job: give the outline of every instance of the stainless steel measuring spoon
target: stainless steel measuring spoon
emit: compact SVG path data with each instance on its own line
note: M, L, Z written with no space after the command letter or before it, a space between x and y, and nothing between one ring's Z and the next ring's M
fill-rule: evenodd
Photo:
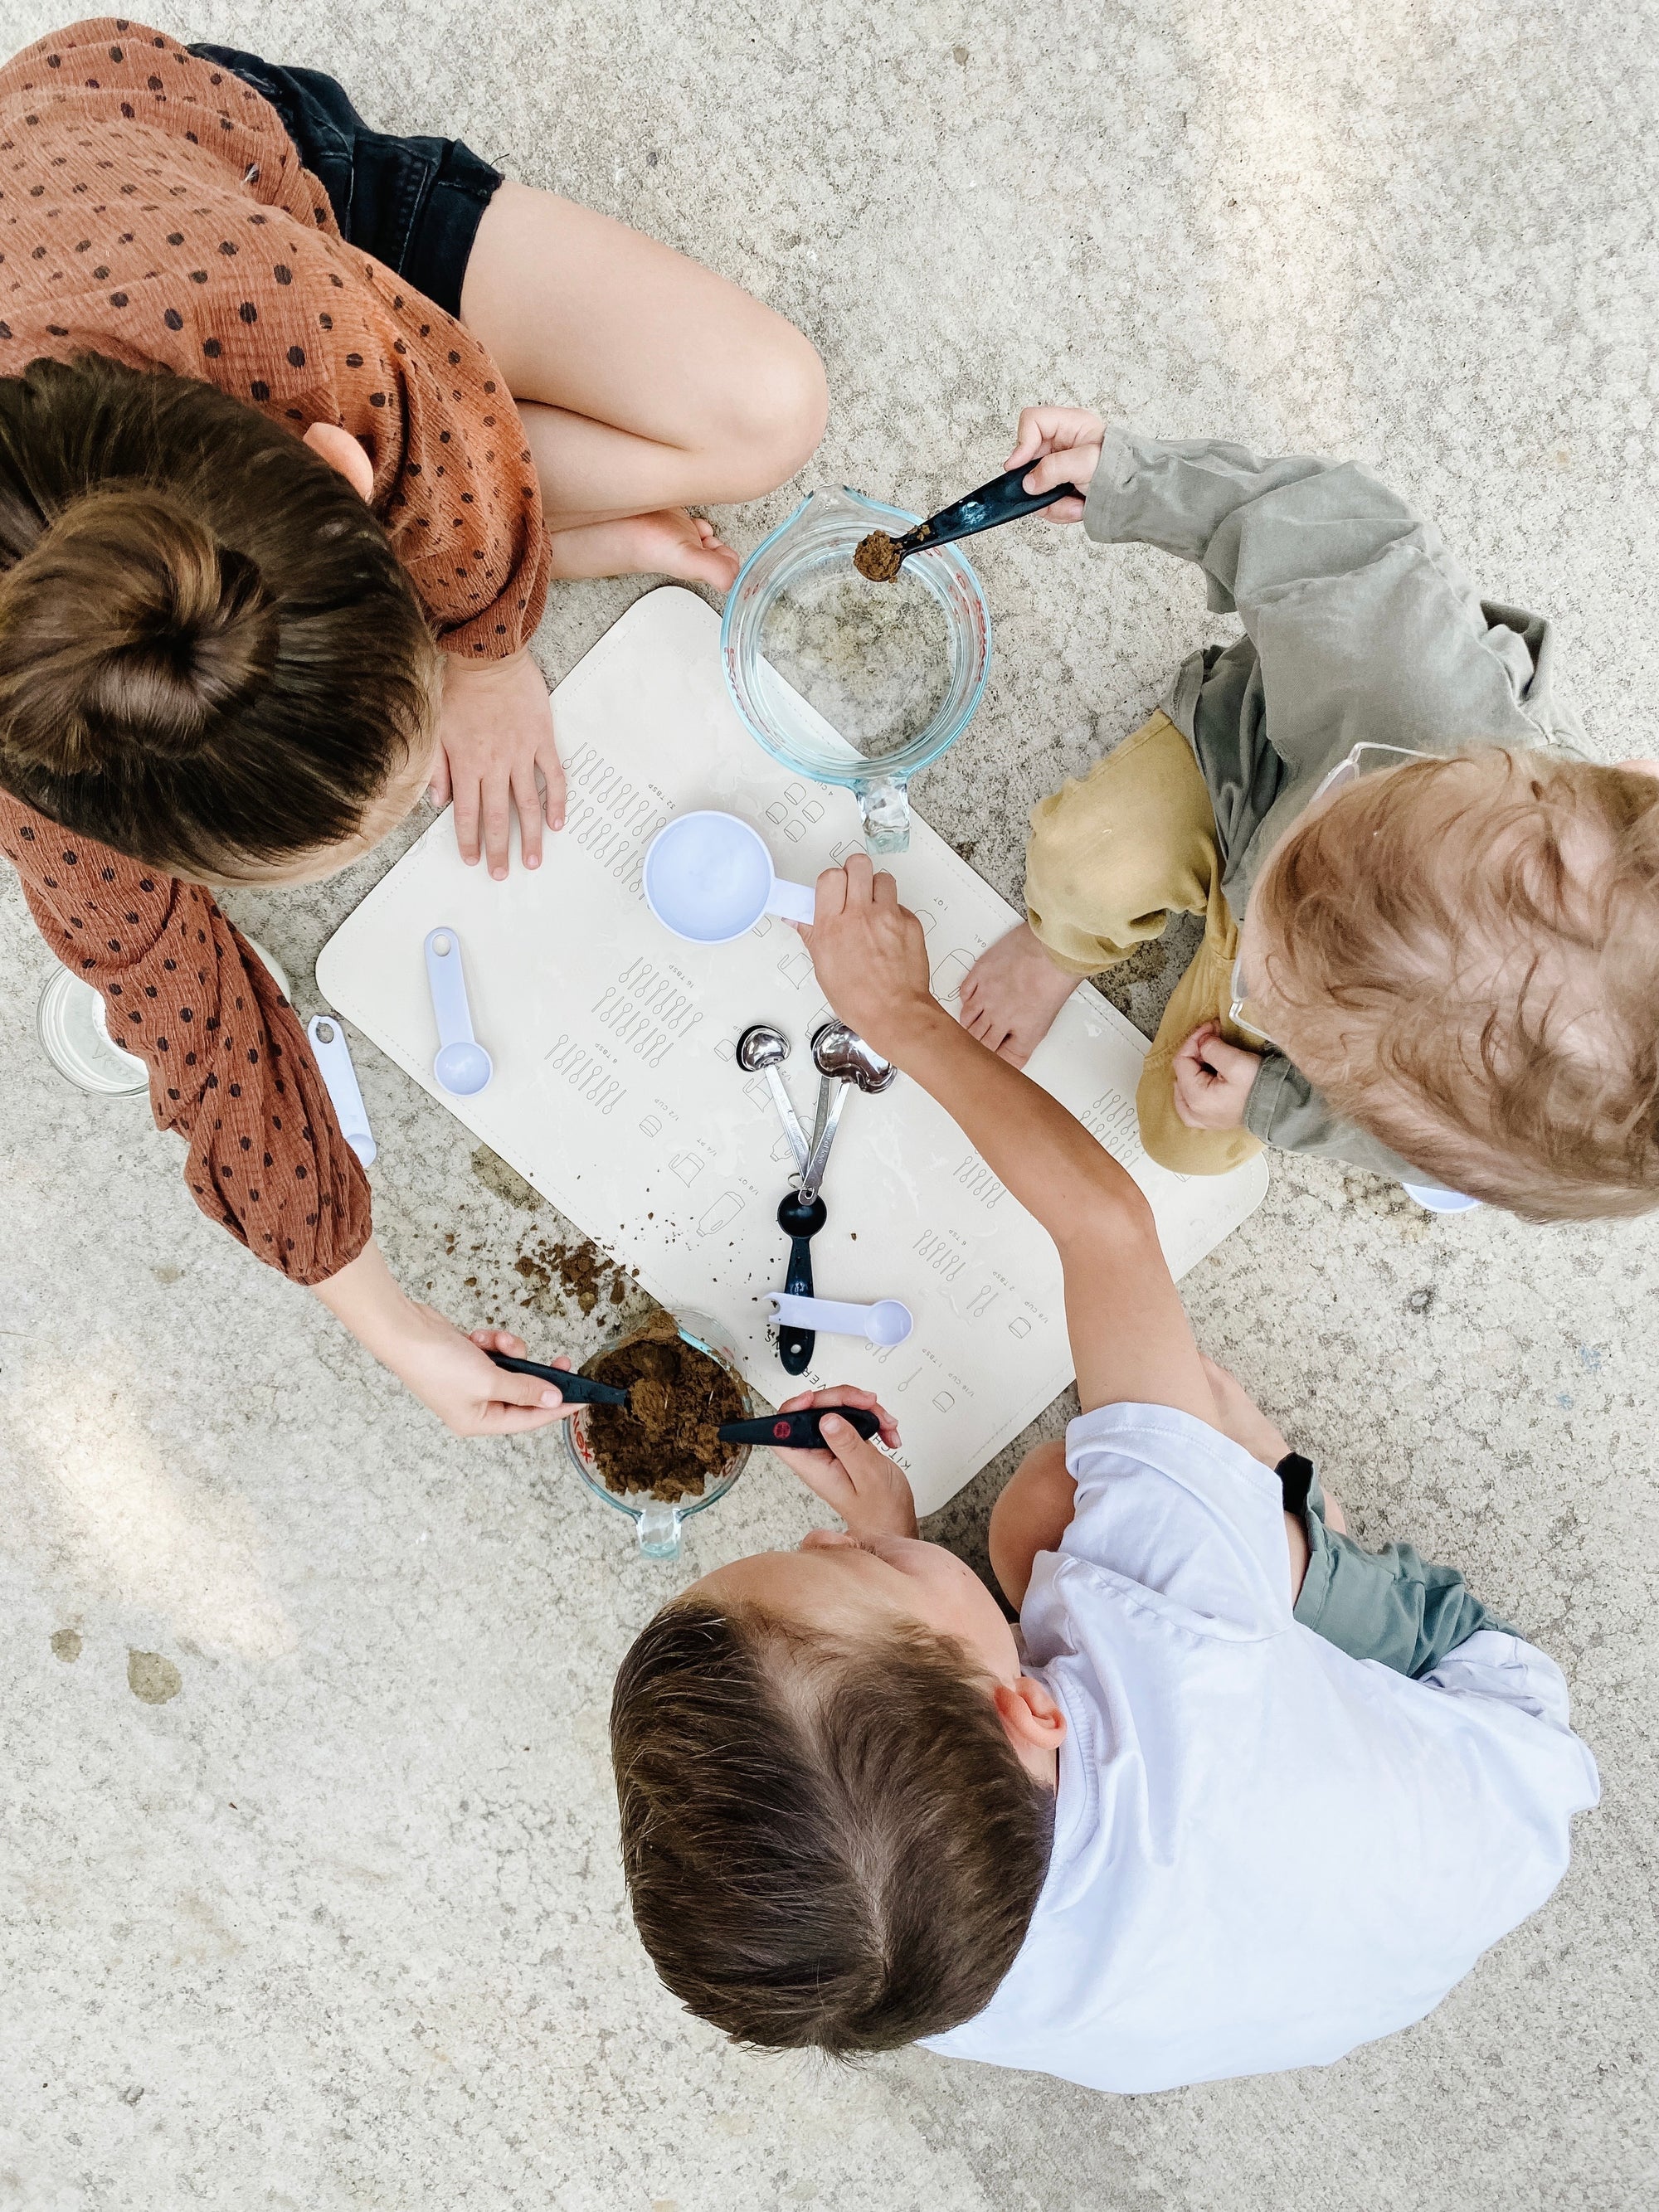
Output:
M791 1051L788 1041L778 1029L767 1024L755 1024L744 1031L737 1042L736 1057L738 1066L746 1072L763 1073L766 1078L775 1105L799 1170L805 1171L808 1163L810 1146L779 1070Z
M820 1109L811 1152L802 1173L801 1193L808 1200L815 1196L822 1183L841 1115L851 1086L873 1095L888 1089L896 1079L896 1070L846 1024L834 1019L820 1026L811 1039L812 1057L821 1076ZM824 1093L831 1085L836 1087L826 1108Z

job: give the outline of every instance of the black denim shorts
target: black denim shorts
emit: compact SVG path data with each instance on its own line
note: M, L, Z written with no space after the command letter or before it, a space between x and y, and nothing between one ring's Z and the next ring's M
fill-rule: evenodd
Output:
M305 165L325 186L343 237L386 264L450 315L459 317L463 279L479 222L503 175L461 142L436 137L379 133L368 128L339 83L321 71L276 65L252 53L211 44L196 44L188 51L228 70L253 88L276 109Z

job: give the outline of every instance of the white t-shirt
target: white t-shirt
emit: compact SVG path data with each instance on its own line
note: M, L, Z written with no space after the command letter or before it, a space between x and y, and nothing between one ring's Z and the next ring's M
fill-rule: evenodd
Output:
M1073 1420L1066 1440L1077 1510L1058 1552L1038 1558L1020 1620L1029 1663L1065 1711L1053 1858L1023 1948L987 2009L931 2048L1127 2094L1328 2062L1427 2014L1489 1946L1546 1901L1567 1867L1570 1816L1598 1801L1593 1758L1569 1728L1566 1686L1554 1662L1517 1637L1483 1630L1419 1681L1345 1655L1293 1620L1280 1485L1275 1475L1206 1424L1169 1408L1121 1404Z

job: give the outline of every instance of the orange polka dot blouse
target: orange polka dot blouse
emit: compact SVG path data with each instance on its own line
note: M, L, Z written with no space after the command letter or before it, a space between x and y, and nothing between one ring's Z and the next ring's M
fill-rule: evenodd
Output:
M545 594L547 552L538 482L513 401L487 353L460 325L341 238L323 187L305 170L273 107L240 80L136 21L109 17L82 22L29 46L0 70L0 376L85 350L208 380L301 434L317 421L342 425L362 443L374 467L373 502L446 651L486 659L516 652L537 626ZM0 849L17 869L32 911L54 952L103 993L112 1035L149 1062L155 1118L187 1140L186 1178L198 1203L261 1258L302 1284L325 1280L357 1255L371 1232L368 1184L337 1127L297 1018L208 893L74 836L0 793Z

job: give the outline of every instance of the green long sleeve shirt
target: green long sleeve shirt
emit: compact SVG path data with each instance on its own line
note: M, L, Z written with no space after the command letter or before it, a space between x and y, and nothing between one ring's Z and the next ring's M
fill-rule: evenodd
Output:
M1481 599L1433 526L1363 467L1300 455L1267 459L1221 440L1161 441L1111 427L1086 497L1084 528L1096 542L1152 544L1203 568L1211 611L1237 614L1245 633L1234 645L1196 651L1180 668L1162 705L1190 741L1213 804L1229 905L1241 919L1262 862L1333 768L1360 742L1445 754L1474 743L1579 744L1581 726L1555 685L1553 636L1544 617ZM1273 1146L1340 1158L1406 1179L1427 1180L1371 1136L1338 1115L1285 1055L1268 1051L1249 1095L1245 1126Z

